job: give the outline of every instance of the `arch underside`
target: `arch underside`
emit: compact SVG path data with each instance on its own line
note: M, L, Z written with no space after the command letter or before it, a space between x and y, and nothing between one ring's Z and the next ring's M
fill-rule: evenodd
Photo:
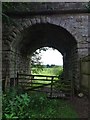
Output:
M24 29L21 33L21 39L20 39L14 43L14 48L18 51L24 56L31 56L33 52L42 47L52 47L58 50L63 56L63 62L64 66L63 64L64 74L64 78L68 80L69 79L74 79L75 74L73 73L76 71L77 53L77 43L75 39L67 30L62 27L55 25L47 23L47 24L42 23L40 24L36 24Z
M21 34L22 34L22 40L21 38L18 42L16 41L14 45L18 51L19 50L22 53L26 55L26 54L28 55L33 53L31 52L33 52L37 49L41 47L46 47L46 46L55 48L61 52L62 54L63 55L71 50L72 47L75 46L76 42L75 38L66 30L63 28L62 27L50 24L37 24L35 25L34 25L30 27L23 30Z
M10 59L13 59L14 63L11 60L10 65L10 70L11 68L10 74L10 78L16 77L16 73L18 72L23 73L29 73L30 71L30 59L28 59L32 54L33 52L42 47L52 47L58 50L63 56L63 60L64 78L66 80L71 80L75 81L76 78L77 80L77 73L76 75L77 69L77 43L74 37L64 28L60 26L55 25L47 23L40 23L42 24L37 24L27 27L29 28L24 28L21 32L19 37L15 37L17 38L13 40L11 44L12 50L13 50L17 53L18 52L19 54L12 54Z

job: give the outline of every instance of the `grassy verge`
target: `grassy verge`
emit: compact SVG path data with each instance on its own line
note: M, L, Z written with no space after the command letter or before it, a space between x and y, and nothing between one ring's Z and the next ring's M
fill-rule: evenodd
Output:
M76 112L72 106L66 101L58 99L48 99L45 94L33 92L29 92L29 94L25 93L16 95L16 93L15 92L11 93L11 92L7 94L4 94L3 97L3 119L17 118L21 119L26 118L77 118L78 116Z
M37 68L32 68L32 74L45 75L50 76L48 75L53 76L57 76L61 74L63 70L63 67L61 66L54 66L56 67L48 68L44 68L44 66L42 70L37 70ZM36 72L35 73L35 71L36 71Z
M37 101L40 100L38 101L40 102L36 102L35 106L36 104L36 109L34 109L36 110L32 109L32 113L34 113L33 117L36 118L77 118L78 115L77 114L71 105L66 101L59 99L47 99L46 96L43 95L43 94L39 94L34 96L35 97Z

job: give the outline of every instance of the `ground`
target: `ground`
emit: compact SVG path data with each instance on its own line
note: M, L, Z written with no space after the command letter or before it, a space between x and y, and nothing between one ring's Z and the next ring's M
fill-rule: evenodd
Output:
M67 99L67 100L71 105L72 103L72 105L77 112L79 116L79 118L88 118L88 110L89 102L87 97L85 96L84 96L81 98L77 96L75 96L71 99ZM45 93L49 93L50 89L49 91L49 87L48 89L43 88L45 89L43 90L47 92ZM59 97L59 99L60 99L60 98Z
M89 102L87 98L88 97L83 97L81 98L77 97L73 97L73 99L69 101L74 107L77 112L78 113L80 118L88 118L88 110Z

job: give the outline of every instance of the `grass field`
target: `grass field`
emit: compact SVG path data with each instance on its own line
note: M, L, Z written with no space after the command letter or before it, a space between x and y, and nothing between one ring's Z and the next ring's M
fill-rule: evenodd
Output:
M51 68L45 68L45 67L42 69L32 68L32 74L36 75L40 75L53 76L58 76L62 73L63 69L63 67L61 66L55 66ZM45 81L45 76L44 78L42 77L43 78L37 77L34 78L39 79L43 79L43 81L39 80L37 80L33 81L33 82L45 84L51 83L51 81ZM36 85L35 83L33 86L39 86L39 84ZM53 79L56 80L58 80L58 78ZM50 79L52 78L47 78Z
M56 67L48 68L43 68L40 70L36 68L32 68L31 74L32 72L32 74L45 75L56 76L60 75L63 70L63 67L61 66L54 66Z

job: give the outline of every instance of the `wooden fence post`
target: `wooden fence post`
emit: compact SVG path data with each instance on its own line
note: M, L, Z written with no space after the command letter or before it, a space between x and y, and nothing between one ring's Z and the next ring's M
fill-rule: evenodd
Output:
M6 87L5 83L5 79L3 79L2 82L2 90L5 91L6 90L5 87Z
M19 81L19 75L17 71L17 86Z
M70 97L71 95L71 101L73 99L74 95L74 82L72 78L71 83L71 93Z
M31 88L33 85L34 76L31 76Z
M80 64L79 62L80 66L80 74L79 72L80 76L79 74L80 79L79 84L79 88L81 91L81 85L82 87L81 83L82 85L82 59L80 57Z
M52 97L52 91L53 87L52 89L53 85L53 78L55 77L52 77L51 82L51 90L50 97Z

